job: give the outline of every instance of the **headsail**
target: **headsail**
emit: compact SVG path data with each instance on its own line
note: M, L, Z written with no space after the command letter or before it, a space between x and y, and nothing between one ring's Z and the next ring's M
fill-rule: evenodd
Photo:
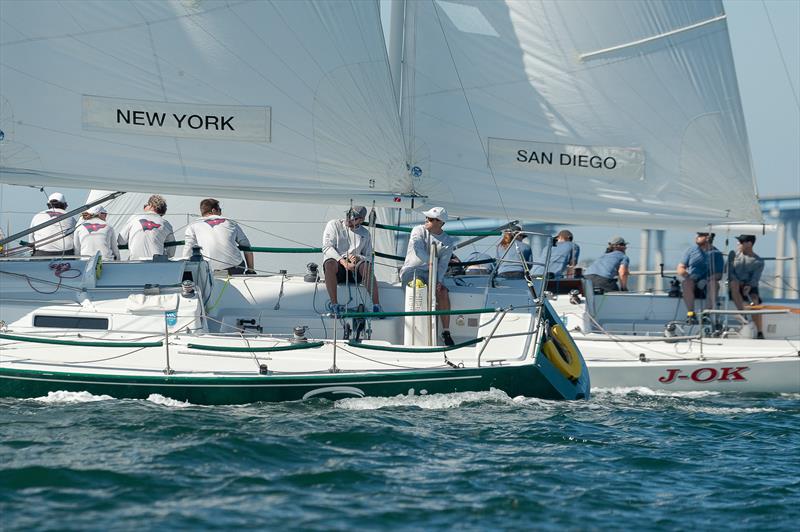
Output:
M251 2L231 1L31 2L8 0L0 6L0 126L0 181L15 184L40 184L135 191L268 199L323 200L382 196L409 190L404 150L376 2Z
M416 53L407 60L414 72L414 87L410 94L416 152L412 163L422 169L422 176L414 182L415 190L458 213L565 222L655 227L760 220L748 143L724 13L720 1L653 2L615 1L468 2L436 0L416 3L413 32Z

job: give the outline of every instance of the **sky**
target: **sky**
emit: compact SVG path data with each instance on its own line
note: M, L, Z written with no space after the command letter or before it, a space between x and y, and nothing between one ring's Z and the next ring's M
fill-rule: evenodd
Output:
M759 193L761 197L792 194L800 196L800 104L797 99L800 88L800 0L724 0L730 35ZM8 233L26 228L32 215L44 207L46 194L36 189L1 185L0 190L0 227ZM583 259L593 259L603 252L610 236L619 235L632 242L628 252L635 266L639 260L639 231L629 229L572 227L576 240L581 243ZM666 240L666 264L673 269L682 253L693 241L693 233L679 234L669 233ZM764 256L775 256L775 235L769 234L758 240L755 250ZM63 190L73 206L87 195L86 190ZM723 247L718 238L718 247Z

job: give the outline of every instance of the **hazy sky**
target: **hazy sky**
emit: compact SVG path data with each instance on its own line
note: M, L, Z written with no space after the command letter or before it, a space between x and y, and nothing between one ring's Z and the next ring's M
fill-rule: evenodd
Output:
M800 194L800 105L797 100L800 87L800 0L726 0L724 4L727 15L730 34L759 192L761 196ZM2 185L0 189L0 227L14 231L26 227L33 213L44 207L45 195L37 190ZM600 228L574 228L575 238L581 242L584 258L593 258L604 251L605 243L612 234L619 234L632 242L629 252L635 263L638 256L639 232L628 229ZM681 253L692 241L693 234L668 234L666 260L673 268ZM757 249L763 255L774 255L775 237L768 235L757 242ZM75 207L87 195L85 190L64 190Z

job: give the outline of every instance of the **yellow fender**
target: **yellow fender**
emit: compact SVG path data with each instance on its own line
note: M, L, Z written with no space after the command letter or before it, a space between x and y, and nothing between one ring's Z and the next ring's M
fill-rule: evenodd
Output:
M578 349L574 342L562 325L554 325L550 331L550 338L543 342L542 351L550 362L567 378L572 381L577 381L580 377L582 373L582 358Z

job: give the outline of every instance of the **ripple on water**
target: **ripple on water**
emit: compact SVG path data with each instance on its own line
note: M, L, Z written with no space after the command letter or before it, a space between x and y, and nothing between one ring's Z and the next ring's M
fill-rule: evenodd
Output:
M113 522L116 528L184 528L285 527L320 530L360 527L370 529L626 529L636 522L656 530L717 527L723 522L754 529L793 530L800 517L800 434L800 394L752 396L667 393L638 388L595 391L591 401L561 402L509 397L501 392L349 399L212 407L191 405L156 395L138 402L80 393L62 393L35 400L0 399L0 513L9 529L48 529L67 522L71 528L99 529Z

